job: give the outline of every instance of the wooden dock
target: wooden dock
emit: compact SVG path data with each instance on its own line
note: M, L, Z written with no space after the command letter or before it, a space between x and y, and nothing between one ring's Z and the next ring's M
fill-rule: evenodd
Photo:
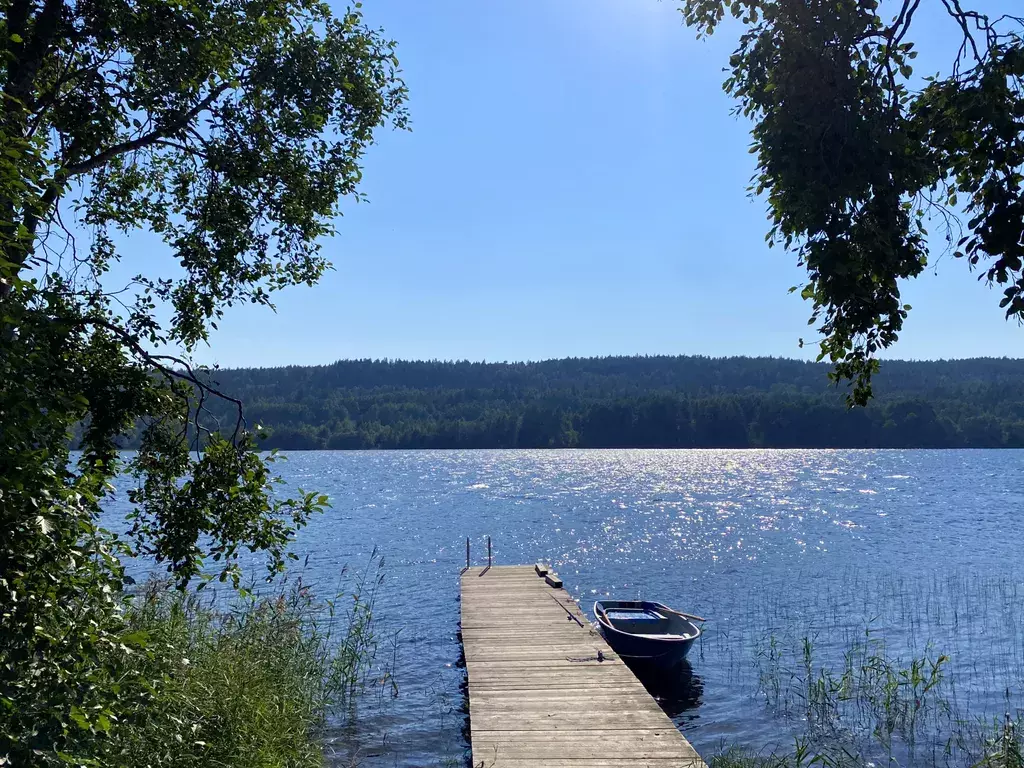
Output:
M627 666L616 656L563 588L551 586L531 565L466 569L461 578L461 628L468 675L472 760L473 768L610 768L614 766L649 766L653 768L705 768L703 761Z

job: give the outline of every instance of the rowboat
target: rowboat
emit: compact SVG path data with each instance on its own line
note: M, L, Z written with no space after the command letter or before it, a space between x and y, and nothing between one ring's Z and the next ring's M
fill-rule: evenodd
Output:
M671 666L683 660L694 643L700 636L702 631L695 622L704 622L702 618L676 611L660 603L645 601L602 600L594 603L594 611L602 634L613 650L626 660L638 660L662 666Z

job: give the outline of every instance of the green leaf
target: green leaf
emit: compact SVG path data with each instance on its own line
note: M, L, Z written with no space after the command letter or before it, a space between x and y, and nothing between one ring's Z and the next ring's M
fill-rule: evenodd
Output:
M71 707L69 716L74 723L82 730L90 730L90 723L86 714L81 708L76 705Z
M149 632L142 630L137 630L121 637L120 642L127 646L140 648L144 648L148 645L150 638Z

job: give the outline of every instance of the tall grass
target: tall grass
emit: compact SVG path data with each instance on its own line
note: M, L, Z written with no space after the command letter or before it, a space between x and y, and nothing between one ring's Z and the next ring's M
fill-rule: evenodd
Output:
M829 580L803 604L780 600L769 590L751 596L737 633L708 636L710 653L735 654L736 674L753 680L754 692L791 740L788 748L754 752L742 747L725 748L709 760L713 768L796 768L816 764L838 768L913 766L924 768L1024 768L1024 640L1019 622L1024 608L1024 592L1016 578L957 573L924 575L920 579L887 576Z
M355 578L352 590L320 603L300 580L270 596L239 595L226 609L200 597L151 583L136 597L128 615L132 642L142 650L133 654L135 669L150 681L137 709L103 734L105 759L97 763L124 766L208 766L250 768L287 766L320 768L335 750L353 754L344 738L340 745L325 737L332 725L354 721L367 691L381 698L398 694L388 658L379 658L380 643L373 619L373 605L383 566L376 557L371 567Z

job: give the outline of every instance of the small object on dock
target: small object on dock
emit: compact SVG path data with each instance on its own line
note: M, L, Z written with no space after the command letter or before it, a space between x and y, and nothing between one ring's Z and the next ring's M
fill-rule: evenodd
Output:
M542 577L546 575L550 570L548 566L540 562L537 562L534 567L537 574Z
M545 580L547 584L555 588L560 588L563 586L563 582L557 574L553 572L550 572L545 575Z

